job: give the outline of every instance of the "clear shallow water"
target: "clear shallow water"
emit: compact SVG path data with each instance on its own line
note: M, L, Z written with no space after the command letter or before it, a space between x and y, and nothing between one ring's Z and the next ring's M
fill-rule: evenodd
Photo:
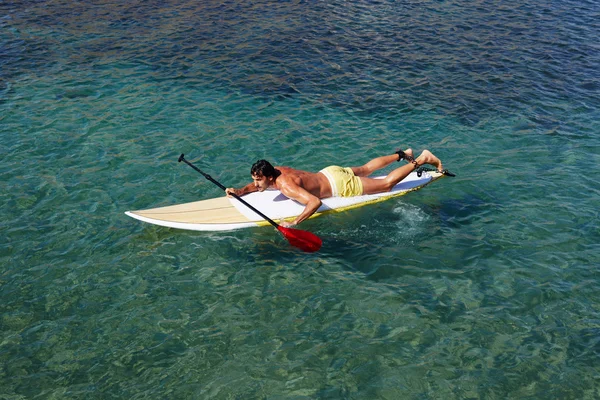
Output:
M159 2L83 3L41 2L2 2L0 20L0 149L1 203L0 244L0 395L4 398L377 398L385 399L552 398L598 398L599 284L598 180L600 109L599 6L593 2L482 3L462 2L343 2L163 3ZM184 232L151 226L126 218L123 211L215 197L221 191L175 160L182 153L228 186L246 183L249 165L258 158L315 171L330 163L357 164L400 147L431 148L456 175L402 199L303 223L324 240L322 252L307 255L297 252L269 228L225 233Z

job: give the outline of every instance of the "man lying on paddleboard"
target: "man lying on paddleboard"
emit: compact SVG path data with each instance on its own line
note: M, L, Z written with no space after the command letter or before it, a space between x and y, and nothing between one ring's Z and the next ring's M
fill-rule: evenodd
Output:
M344 168L336 166L330 166L316 173L299 170L288 167L273 167L267 160L260 160L253 164L251 170L252 182L240 189L227 188L226 193L229 198L233 194L240 196L257 191L261 192L269 188L276 188L287 197L305 205L303 212L291 223L282 222L282 226L288 227L299 224L315 213L322 203L320 199L336 196L347 197L388 192L414 170L425 164L429 164L436 168L439 172L443 172L441 161L429 151L425 150L415 160L411 148L404 151L400 150L393 154L376 158L361 166ZM410 163L394 170L383 179L368 178L373 172L386 167L395 161L400 161L404 159Z

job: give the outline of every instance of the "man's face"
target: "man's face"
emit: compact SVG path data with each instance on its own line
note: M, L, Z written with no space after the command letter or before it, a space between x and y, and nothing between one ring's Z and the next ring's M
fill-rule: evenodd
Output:
M255 187L261 192L267 189L272 183L272 178L263 176L261 175L252 175L252 178L254 182Z

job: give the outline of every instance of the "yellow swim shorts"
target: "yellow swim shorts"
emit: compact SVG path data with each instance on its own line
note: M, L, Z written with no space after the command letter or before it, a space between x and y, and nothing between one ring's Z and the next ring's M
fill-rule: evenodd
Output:
M363 193L363 186L359 177L355 176L351 168L345 168L337 166L330 166L320 171L327 177L332 189L332 196L350 197L364 194Z

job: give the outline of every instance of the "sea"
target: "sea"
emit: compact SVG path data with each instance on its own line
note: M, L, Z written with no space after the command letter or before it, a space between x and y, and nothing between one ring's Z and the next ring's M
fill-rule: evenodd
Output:
M417 399L600 399L600 53L600 3L595 0L352 0L177 0L1 0L0 11L0 398L4 400L41 399ZM322 238L322 250L310 254L293 247L272 226L221 232L197 232L160 227L129 218L123 212L220 197L224 191L178 160L180 154L227 187L240 187L250 182L250 165L259 159L313 172L332 164L352 167L405 148L431 150L456 177L446 177L420 190L390 201L305 221L297 227Z

